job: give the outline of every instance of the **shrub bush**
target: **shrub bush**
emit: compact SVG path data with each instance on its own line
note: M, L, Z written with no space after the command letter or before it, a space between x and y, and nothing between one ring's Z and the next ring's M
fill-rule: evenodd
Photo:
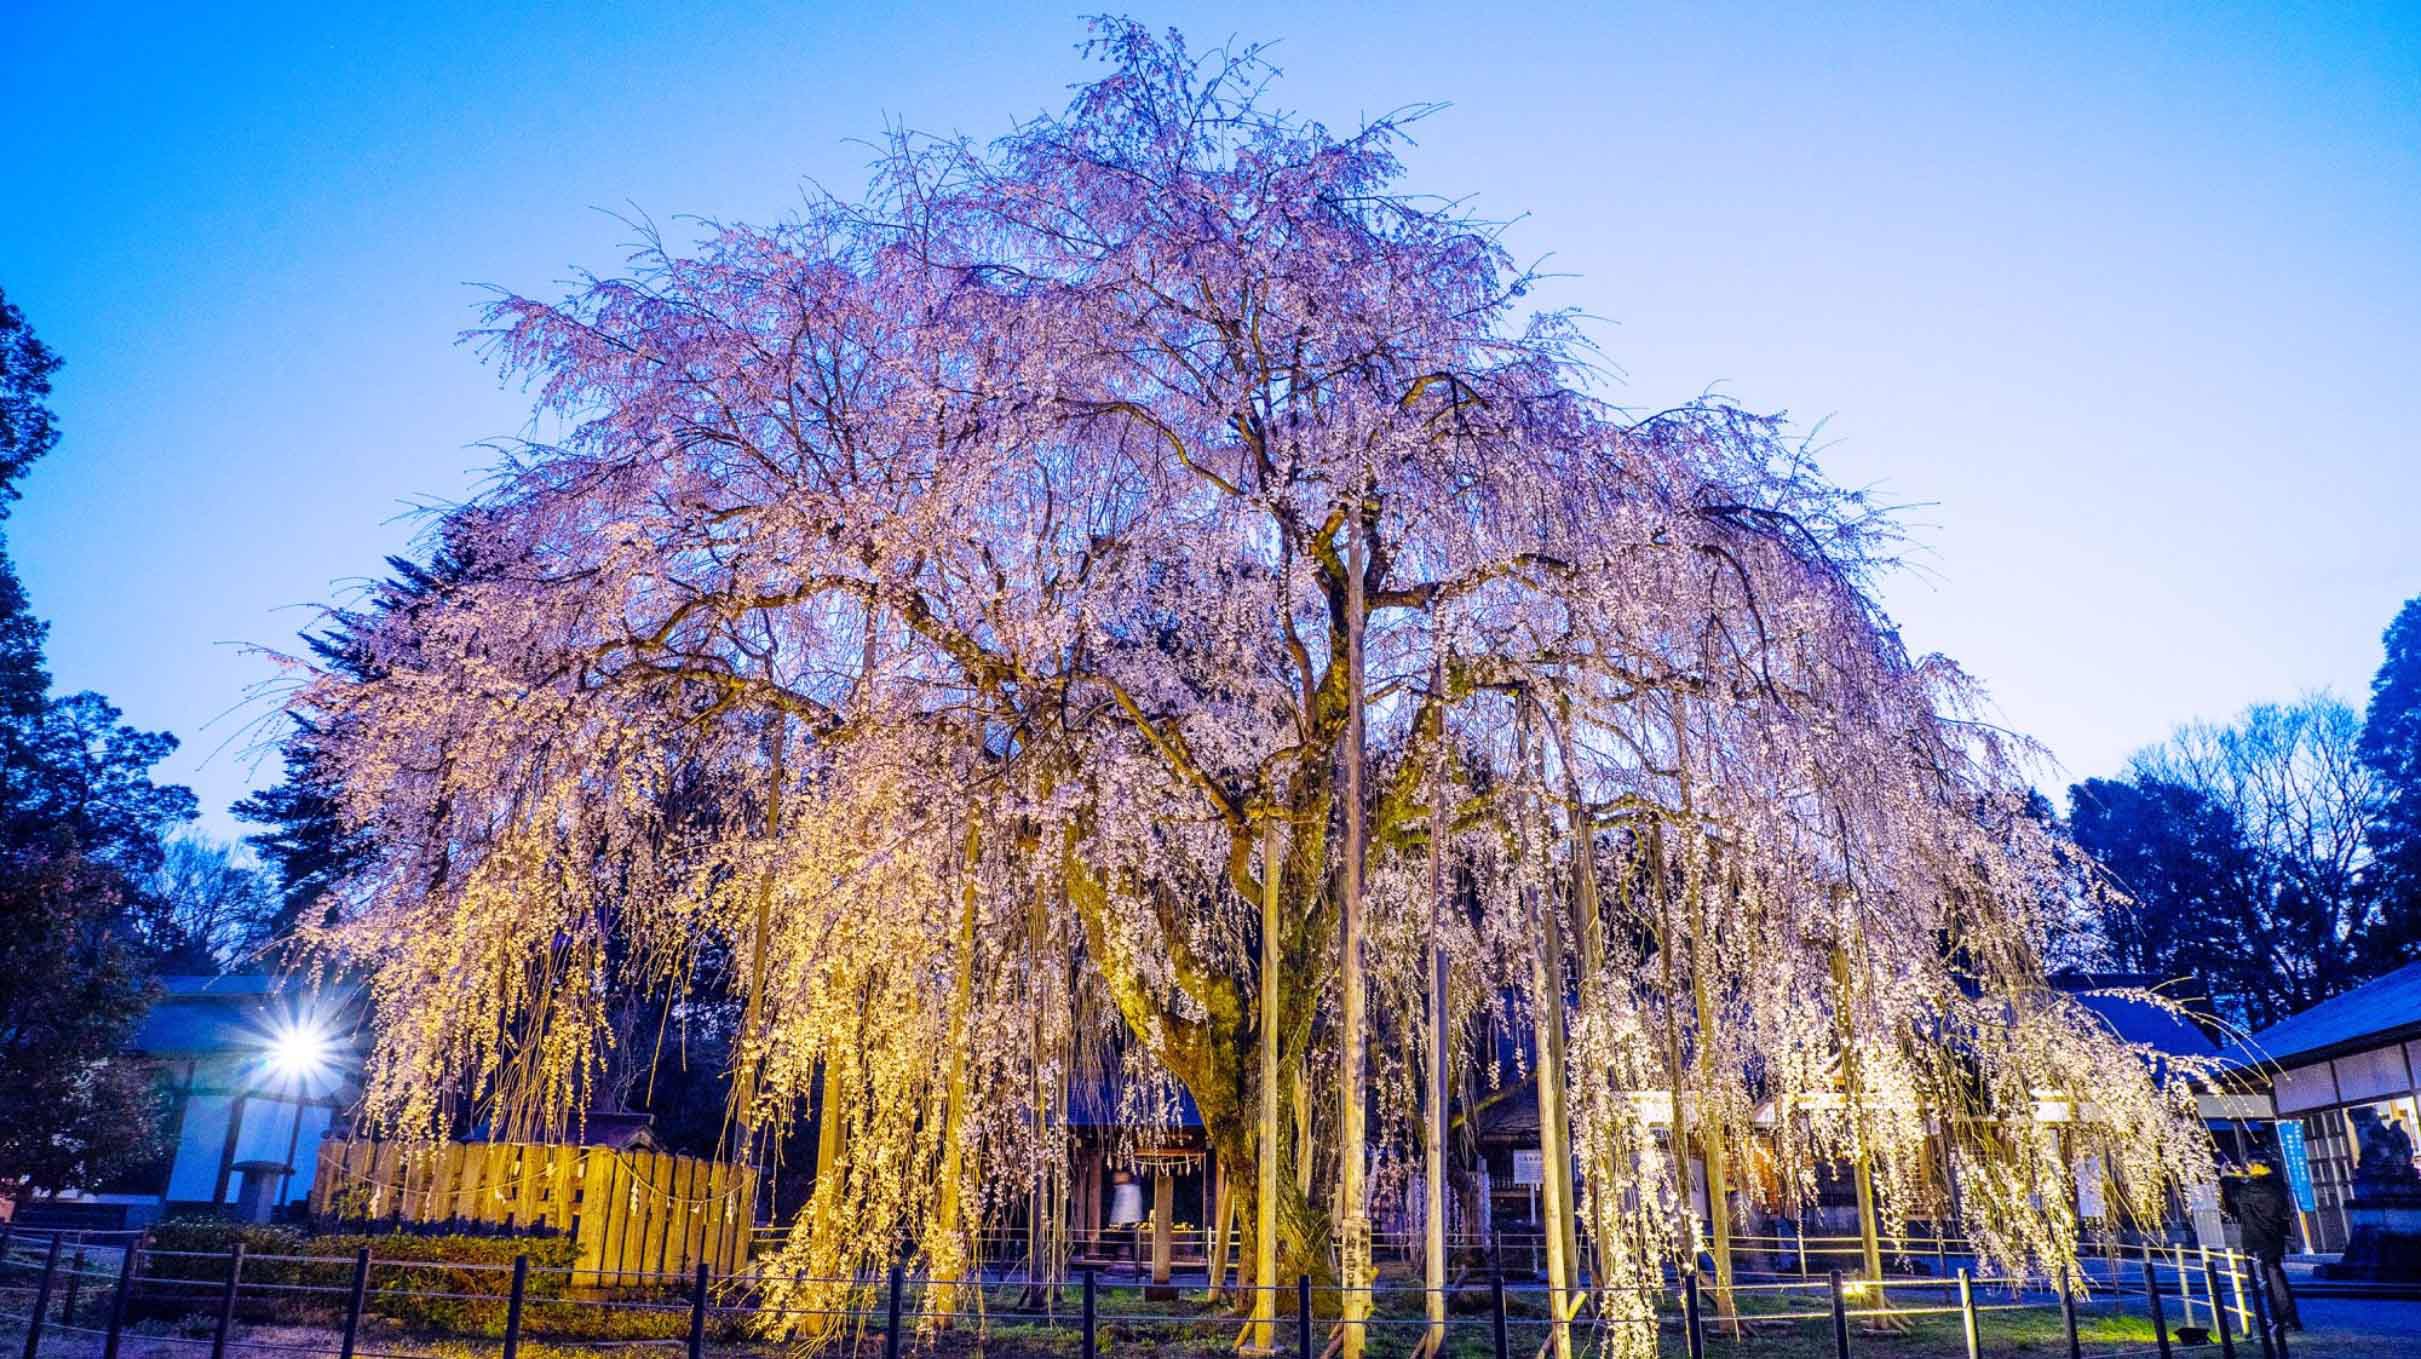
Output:
M151 1231L151 1251L144 1258L145 1285L138 1295L150 1311L192 1311L213 1306L226 1276L226 1256L239 1241L245 1249L241 1314L250 1319L322 1324L341 1313L351 1284L353 1255L365 1245L372 1255L366 1311L411 1326L487 1335L502 1333L514 1257L527 1253L531 1264L525 1296L532 1306L565 1297L577 1247L570 1238L455 1234L310 1235L294 1227L237 1223L219 1219L180 1219L159 1223Z

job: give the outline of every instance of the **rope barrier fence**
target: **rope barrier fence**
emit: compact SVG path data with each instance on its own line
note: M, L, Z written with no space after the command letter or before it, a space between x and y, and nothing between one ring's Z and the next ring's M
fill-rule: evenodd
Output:
M1335 1328L1353 1323L1372 1335L1408 1335L1407 1353L1432 1355L1426 1298L1446 1293L1448 1333L1501 1359L1530 1359L1529 1337L1551 1335L1562 1312L1579 1349L1626 1321L1594 1312L1586 1285L1570 1294L1501 1273L1445 1285L1226 1282L1213 1296L1204 1278L1184 1286L1081 1269L1062 1279L1032 1279L1010 1269L961 1279L909 1278L901 1269L851 1276L653 1271L607 1289L573 1282L584 1270L538 1264L375 1259L367 1246L351 1257L152 1249L136 1234L0 1231L0 1325L16 1336L20 1359L98 1337L101 1359L119 1359L125 1342L210 1347L211 1359L241 1350L365 1359L431 1359L431 1352L377 1351L357 1344L365 1316L476 1354L493 1345L513 1359L524 1342L602 1350L681 1348L702 1359L710 1334L717 1345L772 1340L804 1330L839 1337L854 1353L875 1342L896 1359L904 1340L962 1333L996 1339L1021 1329L1078 1340L1084 1357L1132 1340L1157 1353L1197 1336L1205 1355L1237 1351L1254 1295L1268 1292L1299 1343L1264 1352L1318 1359ZM2069 1359L2177 1359L2185 1353L2288 1359L2285 1335L2268 1326L2264 1281L2255 1262L2233 1251L2147 1243L2082 1263L2074 1280L1973 1272L1857 1278L1843 1272L1734 1282L1724 1290L1690 1267L1618 1305L1639 1309L1653 1293L1657 1310L1631 1314L1700 1359L1712 1343L1743 1356L1804 1326L1828 1324L1835 1359L1847 1359L1868 1340L1948 1317L1958 1321L1945 1353L2039 1347L2063 1338ZM1340 1321L1348 1294L1372 1299L1367 1320ZM2058 1319L2059 1331L2010 1327L2026 1316ZM463 1287L464 1278L510 1280L502 1290ZM1205 1311L1168 1308L1189 1294ZM838 1297L795 1297L802 1290L834 1290Z

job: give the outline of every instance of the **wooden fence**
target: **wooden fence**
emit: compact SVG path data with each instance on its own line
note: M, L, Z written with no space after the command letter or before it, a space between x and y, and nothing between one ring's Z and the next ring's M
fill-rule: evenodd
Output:
M646 1150L520 1143L449 1143L415 1146L371 1139L331 1140L321 1148L310 1203L315 1218L347 1222L450 1223L515 1229L545 1229L572 1237L578 1247L572 1285L605 1289L648 1282L649 1274L686 1273L702 1261L718 1274L738 1273L747 1263L756 1188L754 1171L746 1166Z

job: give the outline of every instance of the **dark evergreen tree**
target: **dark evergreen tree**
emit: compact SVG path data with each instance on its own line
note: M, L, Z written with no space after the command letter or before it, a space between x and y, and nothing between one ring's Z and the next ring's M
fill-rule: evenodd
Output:
M2421 957L2421 596L2407 601L2385 633L2385 658L2374 678L2359 745L2361 759L2378 780L2379 802L2368 829L2372 860L2365 883L2374 918L2374 959L2383 968Z
M2250 908L2257 895L2258 857L2229 808L2200 790L2155 779L2126 780L2090 779L2069 789L2071 834L2126 899L2102 899L2098 913L2111 967L2150 977L2192 1004L2207 999L2213 1012L2240 1024L2260 1024L2274 1017L2276 979L2269 977L2261 925Z
M5 524L14 501L21 495L17 483L27 468L55 444L58 432L45 400L51 390L50 377L61 361L36 338L18 309L0 292L0 720L32 718L44 705L49 682L41 660L45 626L32 614L21 583L6 553Z
M153 994L138 922L145 912L144 879L160 867L163 833L193 814L191 792L152 783L150 769L176 745L172 737L129 729L106 699L88 692L50 699L41 653L43 626L32 614L0 536L0 1093L0 1200L38 1189L97 1184L151 1155L159 1137L158 1105L146 1072L123 1056ZM56 444L58 433L46 400L59 361L36 339L20 312L0 295L0 519L19 493L16 483L28 467Z
M280 903L272 918L270 934L281 939L302 925L328 923L343 884L374 857L375 843L344 816L341 787L331 776L320 751L325 734L299 716L277 745L284 769L282 781L234 803L232 813L241 820L264 828L246 839L275 876ZM441 525L437 549L427 565L399 555L387 558L390 576L371 587L356 607L330 610L319 628L304 635L303 642L326 666L357 679L370 678L370 662L355 638L385 615L413 610L468 572L467 561L453 546L457 536Z

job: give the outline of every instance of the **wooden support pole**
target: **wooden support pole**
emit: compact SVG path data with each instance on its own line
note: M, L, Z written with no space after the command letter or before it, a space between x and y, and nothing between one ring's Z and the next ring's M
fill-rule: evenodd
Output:
M1957 1271L1957 1282L1962 1331L1967 1359L1980 1359L1980 1341L1977 1316L1969 1271L1963 1267Z
M1448 963L1442 924L1446 898L1445 842L1448 834L1445 730L1444 726L1445 670L1442 653L1433 667L1432 701L1440 705L1437 766L1431 797L1428 855L1430 896L1427 935L1430 969L1427 1011L1428 1049L1425 1076L1423 1159L1424 1229L1423 1273L1427 1326L1422 1344L1424 1355L1442 1355L1446 1341L1446 1158L1449 1042Z
M1344 782L1344 856L1339 917L1340 1034L1338 1236L1341 1282L1341 1359L1363 1359L1370 1306L1371 1261L1365 1172L1367 1160L1367 1001L1364 951L1365 737L1364 631L1366 626L1364 480L1357 477L1346 520L1348 609L1346 621L1349 701Z
M1262 825L1262 884L1258 1032L1260 1082L1257 1137L1252 1350L1261 1355L1273 1354L1277 1296L1277 1266L1280 1078L1278 1045L1281 864L1275 815L1265 815Z

